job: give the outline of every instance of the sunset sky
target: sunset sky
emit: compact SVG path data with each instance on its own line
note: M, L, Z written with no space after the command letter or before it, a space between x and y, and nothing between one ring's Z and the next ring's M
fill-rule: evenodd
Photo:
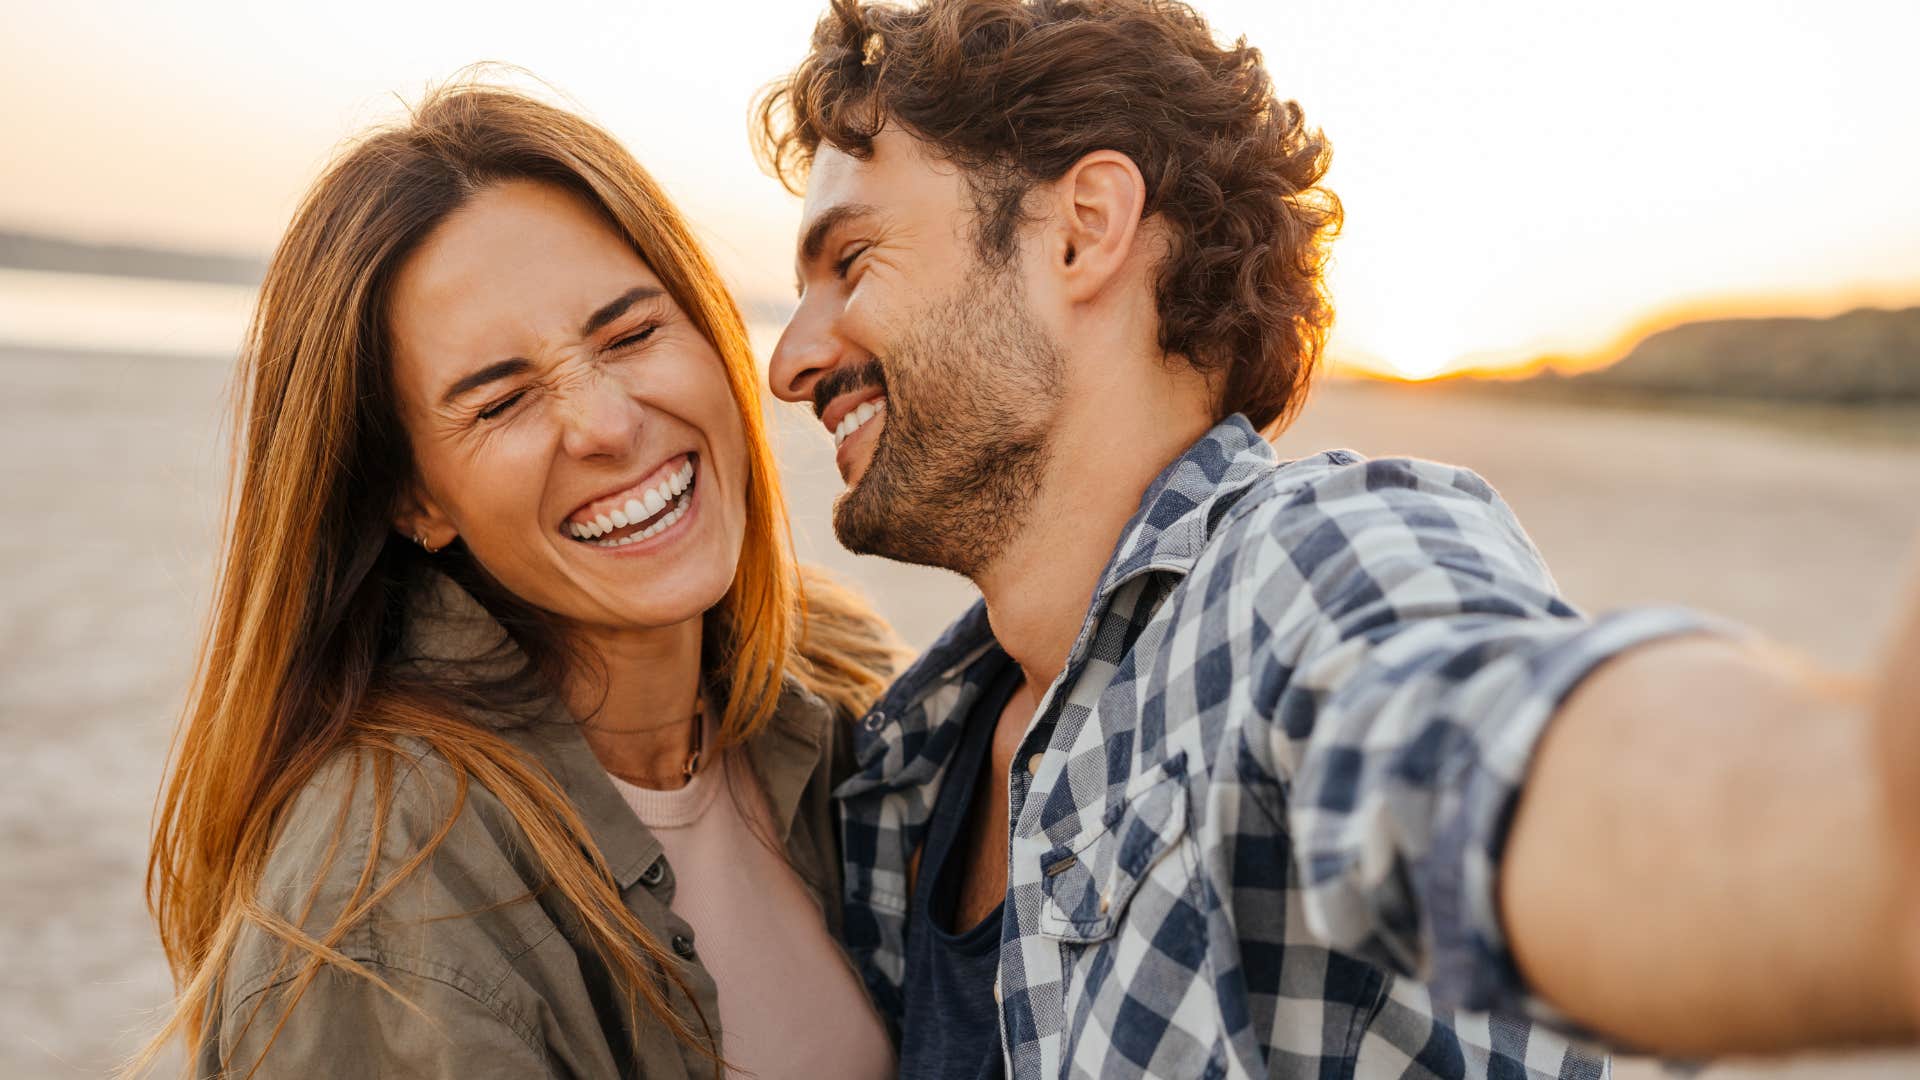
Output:
M1347 204L1348 229L1335 248L1336 356L1409 376L1549 354L1601 355L1627 332L1674 313L1771 310L1824 314L1861 304L1920 304L1920 98L1911 75L1920 3L1616 0L1605 4L1281 2L1277 0L1201 0L1217 31L1261 45L1277 85L1331 136L1337 161L1330 182ZM801 56L818 0L723 3L587 2L421 4L340 0L324 6L227 2L30 4L13 0L0 44L0 227L263 253L330 150L365 124L390 117L427 85L478 59L525 66L625 140L696 219L745 296L788 298L797 201L755 168L744 132L752 92Z

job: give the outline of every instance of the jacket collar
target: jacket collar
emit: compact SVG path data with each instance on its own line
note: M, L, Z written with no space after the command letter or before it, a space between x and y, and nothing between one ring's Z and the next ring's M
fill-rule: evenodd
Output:
M1118 589L1143 574L1160 570L1184 577L1205 550L1231 506L1279 462L1272 447L1242 414L1235 414L1218 423L1163 470L1144 492L1134 515L1122 530L1090 603L1087 619L1096 621ZM973 696L964 691L939 698L940 692L965 683L968 672L988 670L977 662L999 647L992 634L984 601L977 601L895 684L862 721L855 739L860 772L839 793L849 796L884 782L913 782L913 759L939 754L948 739L927 739L927 734L957 712ZM1078 656L1069 658L1068 670L1074 669Z
M466 709L468 718L495 729L544 765L574 804L621 889L627 889L663 852L661 844L633 813L586 742L578 722L555 692L543 691L504 706ZM470 593L444 574L436 573L411 602L400 662L431 678L461 683L510 677L524 671L528 659L506 630ZM828 704L789 679L769 724L746 742L745 750L765 793L772 821L782 842L789 836L803 791L825 753L833 711Z

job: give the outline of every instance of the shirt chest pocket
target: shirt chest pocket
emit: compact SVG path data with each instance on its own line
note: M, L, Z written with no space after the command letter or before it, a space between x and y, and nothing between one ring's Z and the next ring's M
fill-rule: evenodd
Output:
M1064 942L1091 943L1110 938L1152 869L1178 848L1188 828L1187 788L1183 756L1163 763L1130 783L1122 800L1108 809L1093 830L1055 846L1042 858L1042 895L1038 923L1039 933Z

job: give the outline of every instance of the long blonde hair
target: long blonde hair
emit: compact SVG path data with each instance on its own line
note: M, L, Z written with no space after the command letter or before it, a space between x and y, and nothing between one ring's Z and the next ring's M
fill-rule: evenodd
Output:
M220 576L157 817L146 890L178 991L172 1016L136 1067L177 1037L199 1052L221 969L247 926L273 934L304 960L289 1001L328 963L379 979L333 947L348 928L429 855L446 828L385 882L374 881L372 854L353 899L330 930L311 935L261 904L254 893L285 810L323 764L345 751L370 754L379 829L403 739L445 758L465 785L475 781L499 798L525 833L555 889L583 915L586 933L628 995L630 1022L644 1011L717 1063L717 1049L674 1010L653 971L674 972L677 962L628 910L567 796L537 763L498 735L461 718L442 696L390 675L407 600L436 570L452 574L501 620L547 682L570 661L548 621L497 587L458 544L430 559L394 533L390 517L413 466L391 391L385 305L397 268L440 222L480 190L508 179L555 183L589 200L633 247L720 356L748 438L747 532L733 586L707 618L707 679L724 694L720 742L738 745L769 721L785 683L793 680L851 716L875 699L897 654L884 630L859 598L796 566L748 335L740 312L679 213L643 168L606 132L577 116L514 90L463 81L433 92L403 123L368 134L336 159L307 194L270 263L239 366L233 471Z

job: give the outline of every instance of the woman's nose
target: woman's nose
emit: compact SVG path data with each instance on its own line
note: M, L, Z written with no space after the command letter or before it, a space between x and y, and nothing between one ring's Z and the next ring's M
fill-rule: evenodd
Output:
M768 380L771 391L782 400L790 402L809 402L814 383L841 362L846 345L834 332L831 314L822 303L810 304L803 301L788 323L774 349L769 362Z
M637 445L644 420L644 407L620 385L620 380L601 377L585 380L585 385L574 385L565 396L562 439L565 451L572 457L583 459L626 456Z

